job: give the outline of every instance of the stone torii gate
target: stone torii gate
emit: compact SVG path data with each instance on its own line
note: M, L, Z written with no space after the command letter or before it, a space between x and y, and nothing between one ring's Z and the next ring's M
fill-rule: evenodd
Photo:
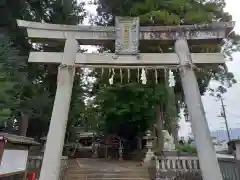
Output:
M46 42L49 44L60 41L65 42L64 53L48 52L31 52L29 56L29 62L36 63L55 63L59 64L57 88L56 94L46 146L40 177L40 180L57 180L58 178L66 128L75 72L75 66L101 68L138 68L151 67L156 68L165 65L174 65L179 67L186 102L196 143L202 174L205 180L222 180L222 177L214 149L212 143L210 133L205 115L195 74L192 68L192 64L209 64L216 63L218 64L225 63L224 58L220 53L189 53L188 42L193 43L219 43L233 29L234 25L232 22L197 25L179 26L167 26L139 27L139 18L117 17L115 27L83 26L76 26L40 23L18 20L18 25L27 29L28 36L32 41L39 42ZM175 43L175 53L158 54L144 53L139 53L138 46L141 41L153 41ZM107 41L115 41L115 53L95 53L88 54L78 53L79 44L84 45L99 45Z

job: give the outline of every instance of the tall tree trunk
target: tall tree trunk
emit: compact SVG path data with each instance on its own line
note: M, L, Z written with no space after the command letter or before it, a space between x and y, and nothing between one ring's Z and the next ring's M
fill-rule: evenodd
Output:
M162 133L163 127L164 129L163 124L163 109L161 104L159 104L156 106L156 110L157 124L157 132L158 130L157 134L158 138L157 136L158 141L157 146L158 146L157 148L157 152L160 153L163 151L164 143L164 138Z
M138 150L141 150L142 148L142 137L141 136L137 136L137 140Z
M175 145L177 142L178 144L178 123L177 114L176 101L175 97L176 98L175 94L174 87L170 87L168 83L168 80L169 76L166 70L165 72L165 84L167 88L169 93L168 94L167 111L167 112L169 116L170 114L171 120L170 130L174 140ZM169 118L168 120L170 120Z
M84 127L84 131L87 132L89 131L89 124L88 120L85 120Z
M172 135L174 140L174 144L177 144L178 142L178 126L177 122L173 122L172 124L172 128L171 132L172 130Z
M19 135L22 136L26 136L27 135L27 131L29 122L30 115L27 113L22 112L21 114L21 118L19 131Z

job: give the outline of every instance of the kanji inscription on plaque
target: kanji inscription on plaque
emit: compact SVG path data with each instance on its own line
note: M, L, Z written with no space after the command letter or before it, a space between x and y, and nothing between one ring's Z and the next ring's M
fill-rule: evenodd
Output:
M115 50L116 54L125 55L131 55L138 54L139 38L139 18L131 17L116 17L116 33Z

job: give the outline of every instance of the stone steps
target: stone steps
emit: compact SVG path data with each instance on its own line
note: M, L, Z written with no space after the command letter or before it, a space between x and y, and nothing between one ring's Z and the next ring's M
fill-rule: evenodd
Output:
M149 180L148 178L134 177L126 177L128 176L122 177L114 177L116 176L111 177L101 176L95 177L81 176L75 177L67 176L66 180L94 180L105 179L112 180L110 179L119 180L125 179L123 180L127 179L126 180L128 179L139 180Z
M149 180L149 178L135 177L130 177L126 176L122 177L110 176L112 177L100 176L96 177L80 176L67 176L66 175L65 180L102 180L106 179L111 180L131 180L129 179L134 180Z
M149 176L147 171L146 168L142 167L138 167L136 162L115 161L93 160L91 159L87 160L77 159L76 161L72 160L68 162L68 169L64 180L149 180Z
M64 180L150 180L147 178L135 178L129 177L119 178L117 177L118 178L114 177L100 177L96 178L82 177L77 177L71 178L73 177L68 177Z
M86 180L84 179L91 180L89 179L93 180L106 179L112 180L110 179L117 179L119 180L124 179L128 179L143 180L147 180L150 178L146 177L141 177L137 175L131 176L130 176L126 174L122 175L108 174L94 174L90 175L79 174L72 175L74 174L68 174L65 176L65 180Z

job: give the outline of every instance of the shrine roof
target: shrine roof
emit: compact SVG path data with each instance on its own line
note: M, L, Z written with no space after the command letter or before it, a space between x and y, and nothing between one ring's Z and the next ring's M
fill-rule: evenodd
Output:
M12 134L6 133L0 133L0 136L2 136L8 140L6 141L14 144L31 145L39 145L41 144L37 142L32 138L27 137L23 136L20 136Z

